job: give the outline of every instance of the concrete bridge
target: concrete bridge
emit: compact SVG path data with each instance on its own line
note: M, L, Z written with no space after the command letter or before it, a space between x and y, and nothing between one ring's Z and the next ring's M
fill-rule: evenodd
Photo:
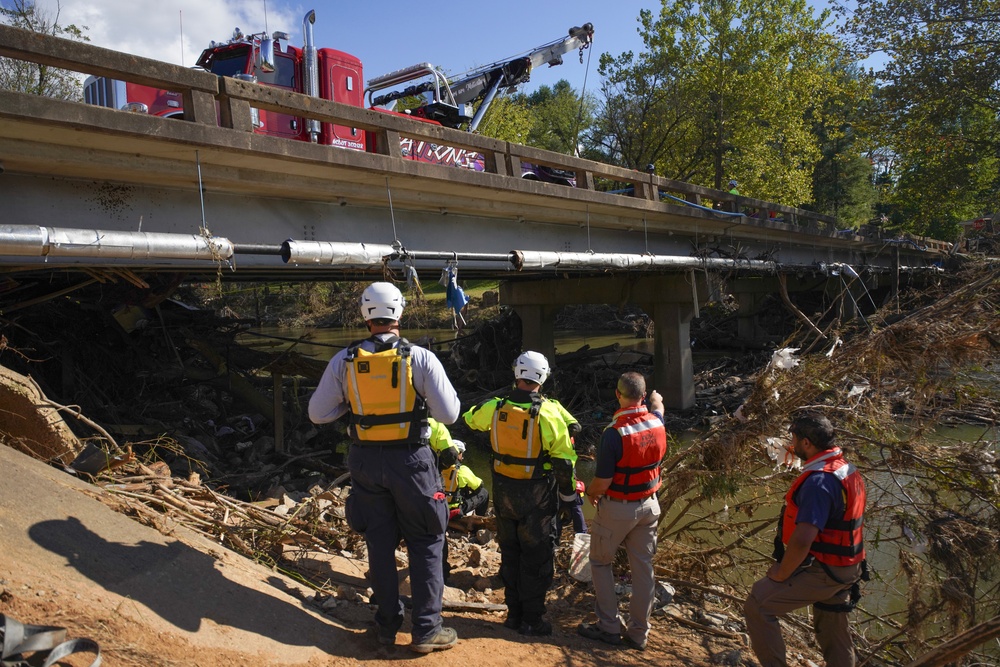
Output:
M113 276L171 272L195 278L220 275L225 279L368 279L412 269L434 280L446 261L459 262L462 277L496 276L504 279L500 298L522 317L524 346L553 354L552 315L561 304L629 301L644 306L655 320L657 342L656 384L672 408L690 408L694 400L688 331L715 275L741 279L745 287L735 290L746 310L741 333L753 336L753 295L809 277L835 275L845 263L872 288L932 269L947 251L946 245L921 239L885 241L840 232L831 217L672 180L236 80L0 25L0 56L177 91L183 98L184 122L0 90L0 270L17 283L42 274L61 277L70 289L95 272ZM369 132L370 152L317 145L254 133L252 107ZM485 172L404 159L400 149L401 137L445 150L464 149L485 155ZM575 172L577 188L521 179L522 161ZM0 295L0 310L17 302Z

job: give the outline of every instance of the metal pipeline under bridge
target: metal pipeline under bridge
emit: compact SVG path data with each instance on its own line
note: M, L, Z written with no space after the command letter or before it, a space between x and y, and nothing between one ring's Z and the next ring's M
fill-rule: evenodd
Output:
M773 273L781 267L835 273L845 264L791 265L761 260L687 257L668 255L613 253L585 253L515 250L504 253L487 253L407 250L400 245L287 240L279 245L259 244L237 244L225 238L207 235L148 232L133 232L45 227L29 225L0 225L0 255L19 256L141 260L158 259L229 261L237 254L280 256L285 263L331 266L349 269L375 269L387 261L431 260L508 263L517 271L547 269L557 270L646 269L691 269L738 270ZM937 267L899 267L904 271L941 270Z
M186 234L143 232L126 232L102 230L46 227L27 225L0 225L0 255L47 257L70 257L104 259L162 259L223 261L231 258L234 253L234 244L227 239L198 234Z
M740 260L618 253L581 253L515 250L505 253L475 253L405 250L397 245L288 240L282 244L280 253L286 264L314 264L347 268L364 268L379 265L385 260L428 260L502 262L510 264L515 270L560 269L686 269L695 268L728 269L736 268L765 272L774 272L778 265L774 261ZM242 249L237 245L237 253Z

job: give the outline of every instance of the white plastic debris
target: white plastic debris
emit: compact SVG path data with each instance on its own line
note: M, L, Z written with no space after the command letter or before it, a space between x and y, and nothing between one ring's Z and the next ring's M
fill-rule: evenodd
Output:
M870 388L870 384L866 381L862 381L852 386L847 395L848 399L853 397L862 395Z
M836 348L842 346L843 342L841 338L838 335L833 342L830 348L825 354L826 357L831 358L833 355Z
M769 366L781 370L787 370L793 368L798 364L800 360L793 355L801 348L782 348L773 353Z
M783 466L789 470L801 470L802 461L793 452L789 451L791 444L790 440L785 437L767 437L765 445L766 452L769 458L775 462L775 470L779 469Z

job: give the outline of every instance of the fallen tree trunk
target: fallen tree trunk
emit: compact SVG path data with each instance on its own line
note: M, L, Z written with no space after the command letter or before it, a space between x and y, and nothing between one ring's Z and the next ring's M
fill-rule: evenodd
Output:
M953 662L968 653L976 647L1000 635L1000 616L996 616L954 637L909 663L906 667L938 667Z

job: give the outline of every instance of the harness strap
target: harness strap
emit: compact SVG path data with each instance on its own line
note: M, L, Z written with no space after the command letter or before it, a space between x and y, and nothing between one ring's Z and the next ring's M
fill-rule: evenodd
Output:
M845 546L828 543L813 542L809 550L814 552L835 555L845 557L856 556L864 551L864 545L862 541L855 544Z
M91 639L75 639L66 641L67 629L53 626L25 625L0 613L0 631L3 635L2 642L2 654L0 654L0 667L26 667L30 664L21 654L29 652L49 652L41 667L51 667L67 656L82 652L91 652L97 655L89 667L99 667L102 662L99 646ZM33 655L32 664L37 664Z
M853 531L862 527L863 523L863 516L850 521L848 521L841 519L831 519L827 521L826 527L837 530L846 531Z
M381 425L397 423L404 421L414 421L421 419L427 415L427 411L425 407L424 409L415 409L407 412L390 414L378 415L371 414L367 415L359 415L351 413L350 423L358 426L364 428Z
M494 452L492 457L496 460L507 465L530 465L539 466L552 459L547 453L543 453L536 457L529 458L523 457L516 457L509 454L498 454Z
M861 561L861 576L849 586L849 598L848 602L839 604L829 604L821 602L817 602L813 604L815 609L836 613L848 613L854 610L861 598L860 581L868 581L870 578L866 560ZM825 563L817 560L827 575L832 579L838 583L846 585L846 583L840 580Z

